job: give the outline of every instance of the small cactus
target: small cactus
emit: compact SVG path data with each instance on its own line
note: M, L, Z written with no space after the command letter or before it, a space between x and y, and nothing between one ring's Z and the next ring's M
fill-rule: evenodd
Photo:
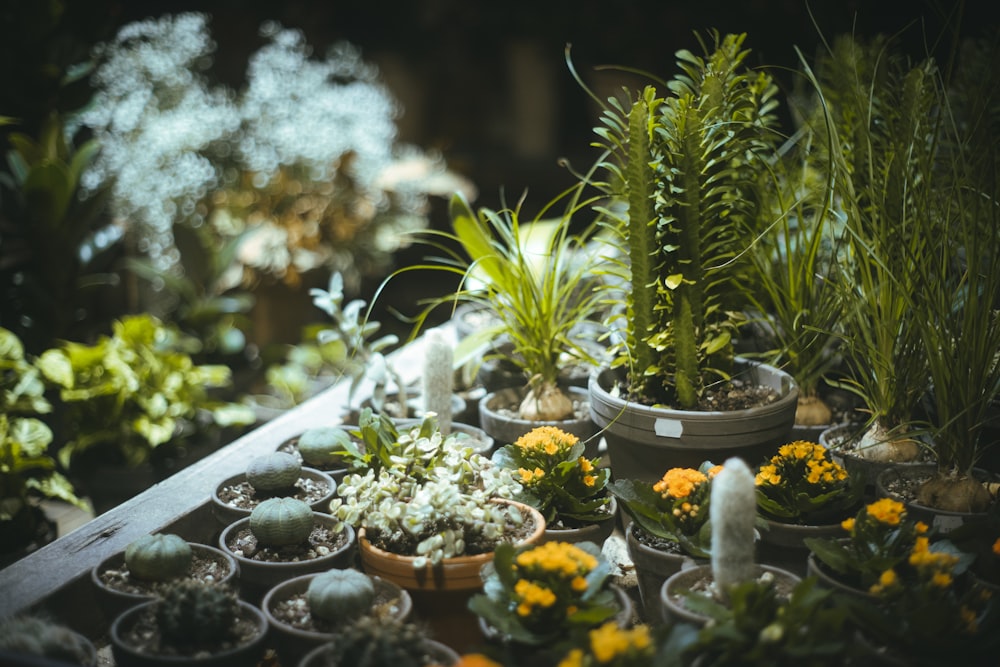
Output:
M712 532L711 565L717 590L724 594L731 586L753 579L756 573L754 559L754 526L756 515L756 500L754 475L742 460L734 457L727 460L722 471L717 474L712 483L709 512Z
M172 534L153 534L139 538L128 545L125 552L125 562L131 576L143 580L160 582L179 577L187 573L193 558L191 547L183 538Z
M169 586L156 606L156 620L162 636L165 641L176 646L197 645L225 639L232 633L235 622L239 615L239 604L235 592L227 587L217 584L210 584L189 580L181 580Z
M347 665L354 667L422 667L433 662L428 654L427 635L419 626L394 619L380 620L373 616L366 615L358 618L338 631L324 653L322 663L333 667Z
M306 502L293 498L272 498L262 502L252 510L249 520L250 530L261 545L269 547L279 547L302 543L308 540L314 524L313 510Z
M446 435L451 432L452 414L451 415L454 376L453 365L453 346L441 329L434 328L427 331L424 336L426 342L422 378L422 398L424 411L437 413L440 431Z
M304 463L308 466L322 468L341 462L341 456L335 453L346 449L345 440L350 440L350 436L344 429L335 427L317 427L303 431L298 440L298 449Z
M248 483L257 491L265 493L272 493L293 488L301 476L301 465L294 455L283 452L276 452L254 458L248 466L246 476Z
M0 623L0 651L16 654L40 656L64 663L89 667L96 665L96 653L92 645L83 637L69 628L41 616L31 615L9 617Z
M371 609L376 595L374 583L369 576L357 570L351 569L339 570L335 569L317 575L310 583L307 592L307 599L311 615L326 621L333 622L354 618L365 614Z

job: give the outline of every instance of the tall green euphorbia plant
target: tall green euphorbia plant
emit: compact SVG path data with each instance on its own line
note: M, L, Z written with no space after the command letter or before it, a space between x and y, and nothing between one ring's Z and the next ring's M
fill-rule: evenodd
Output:
M668 85L671 94L661 98L653 86L646 87L626 110L615 100L610 100L603 118L605 126L597 130L610 157L604 164L610 178L601 185L616 202L603 211L629 259L621 264L621 277L628 281L625 333L616 364L630 364L629 391L634 399L686 409L696 408L709 382L730 377L733 357L733 338L745 306L745 256L758 206L754 188L774 152L776 135L773 131L776 88L768 74L750 72L744 65L749 52L742 47L746 35L714 35L714 47L703 59L685 50L677 52L679 72Z

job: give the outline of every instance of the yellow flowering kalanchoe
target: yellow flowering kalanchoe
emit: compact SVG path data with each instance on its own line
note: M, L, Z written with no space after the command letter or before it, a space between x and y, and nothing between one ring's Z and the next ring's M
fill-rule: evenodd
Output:
M771 457L768 462L760 467L755 478L758 508L765 517L773 520L803 524L827 523L838 520L845 514L855 510L861 499L861 486L852 482L846 470L832 459L827 449L821 445L804 441L796 441L780 447L777 454Z
M493 456L493 463L502 468L509 469L523 487L514 499L533 506L543 514L548 525L571 528L611 519L609 504L611 497L606 488L610 473L608 469L598 467L598 460L584 456L584 444L574 435L552 426L540 426L521 436L515 443L500 448Z
M652 640L649 626L639 625L629 629L621 628L612 620L589 632L584 647L571 649L556 667L595 667L599 665L605 667L645 667L650 664L655 654L655 646Z
M555 541L536 546L518 547L508 544L496 548L492 568L488 568L484 582L484 593L474 596L468 606L499 633L515 641L536 645L567 638L577 631L586 631L618 613L618 600L608 584L610 567L597 546L588 542L574 544Z
M608 487L624 509L633 519L637 528L654 537L678 544L685 553L697 557L707 557L711 532L708 526L711 480L722 467L706 462L699 469L687 468L673 468L666 471L658 482L653 483L637 480L615 480Z

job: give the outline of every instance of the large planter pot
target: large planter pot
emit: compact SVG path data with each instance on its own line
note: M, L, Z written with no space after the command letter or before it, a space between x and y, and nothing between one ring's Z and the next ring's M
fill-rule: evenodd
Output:
M844 537L845 532L840 523L817 525L805 525L781 522L764 518L767 528L759 530L760 538L757 555L762 561L792 572L801 577L806 575L808 558L810 551L804 542L805 538L835 538Z
M249 517L238 520L225 528L219 536L219 547L225 552L233 556L240 566L240 595L247 600L257 605L266 593L277 584L301 575L320 572L332 569L345 569L353 565L356 548L356 537L354 529L349 525L340 523L336 518L328 514L313 512L315 524L324 526L332 530L339 525L342 537L342 546L315 557L283 561L263 561L248 557L232 546L241 531L249 528Z
M362 528L357 535L362 568L366 573L395 583L408 592L413 600L415 618L429 624L435 636L459 652L469 650L482 638L477 622L477 617L467 608L468 600L484 586L480 573L484 565L492 561L493 553L448 558L435 565L428 564L419 568L414 566L415 557L398 555L381 549L371 544ZM545 529L545 520L537 510L521 503L505 500L500 502L514 504L526 515L531 514L536 530L517 544L535 544L541 540Z
M104 616L109 622L127 609L140 604L154 600L158 597L151 585L138 586L150 590L145 593L125 590L125 586L117 586L104 580L104 575L110 571L125 571L125 555L123 551L106 558L92 568L90 573L91 581L95 587L98 604ZM199 578L204 581L209 581L236 586L239 574L239 565L232 555L217 548L197 543L189 543L193 554L192 572L196 569L204 573Z
M884 469L875 480L876 495L893 499L903 503L906 508L907 514L911 519L922 521L940 533L947 533L969 522L986 522L989 512L966 512L946 511L920 504L913 495L894 488L898 484L912 490L938 473L937 466L932 463ZM984 481L996 481L996 475L985 470L977 469L972 472L977 480Z
M659 623L662 619L660 592L664 582L672 575L682 570L706 564L706 559L697 559L685 554L673 553L654 548L643 543L635 534L637 527L636 523L631 523L626 530L626 545L629 556L634 564L644 619L649 623Z
M712 578L712 565L702 565L682 570L670 576L662 585L660 597L664 620L669 624L680 622L686 622L702 628L710 619L689 609L683 602L686 592L699 589L703 582L710 582ZM777 567L766 565L757 565L759 576L765 572L772 573L779 596L789 596L797 583L802 579L795 574Z
M246 482L246 473L239 473L224 480L214 488L211 496L212 512L222 527L226 526L240 519L249 517L253 507L241 507L224 501L220 494L226 488L238 486ZM308 501L313 510L319 512L326 511L335 494L337 483L330 475L319 470L303 466L297 486L299 493L292 495L301 499L306 500L303 496L303 489L300 485L306 480L314 485L320 486L325 485L327 490L321 497Z
M617 523L617 498L611 497L608 509L608 517L601 521L574 528L566 528L554 527L548 523L539 543L551 542L555 541L568 543L591 542L601 547L614 531Z
M237 646L208 655L174 655L149 653L138 650L128 639L129 631L146 616L152 613L159 601L150 601L128 609L116 618L109 629L112 651L117 667L149 667L191 665L197 667L245 667L258 664L265 652L268 627L267 620L261 611L253 605L240 600L241 618L255 626L256 631L248 641Z
M447 645L438 641L429 639L424 640L427 656L430 661L427 665L440 665L440 667L451 667L459 662L460 658L459 654ZM356 667L352 665L337 665L329 660L326 654L329 649L329 643L311 650L299 663L297 667Z
M517 410L527 391L523 388L509 388L490 393L483 397L479 404L480 423L483 430L495 440L498 446L512 444L523 435L540 426L553 426L578 437L585 445L585 456L592 458L597 457L599 440L596 436L598 429L592 420L587 408L589 399L588 391L578 387L569 387L568 391L575 404L580 406L582 413L577 418L554 421L530 421L511 416L509 410Z
M706 459L720 464L729 457L741 457L751 466L769 456L779 446L787 442L794 420L798 389L791 375L771 366L744 362L741 367L747 383L770 387L780 394L780 399L766 406L734 411L689 411L652 407L628 401L610 393L621 377L619 369L604 369L591 377L589 386L591 417L604 434L614 478L656 482L665 470L676 467L698 468Z
M263 600L261 608L268 621L271 637L271 643L277 652L282 665L295 665L311 650L329 642L334 638L334 633L302 628L284 621L277 612L279 606L304 595L317 573L300 576L278 584L268 591ZM377 577L372 577L376 592L376 596L371 613L380 618L394 618L402 621L408 618L412 610L412 601L408 593L395 584Z

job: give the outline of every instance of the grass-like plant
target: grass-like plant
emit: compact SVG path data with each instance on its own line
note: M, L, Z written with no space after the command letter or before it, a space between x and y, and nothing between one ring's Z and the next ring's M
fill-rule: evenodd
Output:
M452 231L426 231L424 240L444 254L427 263L410 266L396 272L393 277L414 270L444 270L462 278L457 292L431 301L417 319L417 331L433 309L441 305L465 302L482 305L496 317L496 323L473 334L467 345L487 344L501 338L511 344L508 359L523 371L529 390L518 409L520 419L554 421L573 417L573 402L559 383L560 372L572 359L597 366L592 345L588 346L586 325L600 323L604 307L602 292L597 289L599 280L590 261L594 259L591 243L598 229L594 224L575 230L575 218L592 203L582 197L584 185L579 183L549 202L527 223L522 216L523 199L514 207L496 211L484 207L475 212L461 194L454 195L450 208ZM553 211L565 198L566 204L561 214Z
M604 163L608 180L600 184L613 201L604 211L610 229L621 242L623 260L615 274L629 283L624 324L623 340L614 363L629 366L628 394L643 402L687 409L696 408L707 384L730 377L733 358L733 339L746 303L747 254L759 201L755 188L773 153L776 136L773 132L776 87L766 73L749 71L743 35L713 33L711 45L702 40L703 58L683 49L676 54L680 71L667 85L668 95L649 85L626 105L610 99L597 132L609 157Z

